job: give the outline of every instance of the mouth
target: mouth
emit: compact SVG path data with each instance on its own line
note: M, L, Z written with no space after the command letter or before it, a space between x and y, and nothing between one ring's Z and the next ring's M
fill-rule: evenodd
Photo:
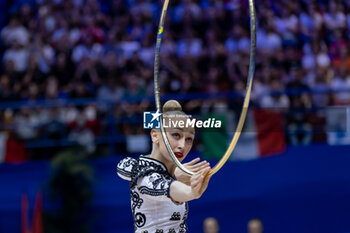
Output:
M183 153L180 152L176 152L174 153L175 155L178 159L183 157Z

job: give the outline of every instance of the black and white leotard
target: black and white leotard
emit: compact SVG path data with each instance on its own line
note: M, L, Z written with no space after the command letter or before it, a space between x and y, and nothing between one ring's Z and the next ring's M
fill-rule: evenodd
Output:
M128 157L120 161L117 167L117 172L120 177L126 180L130 181L130 189L131 207L134 220L135 229L135 233L183 233L187 232L186 220L188 213L188 203L175 203L171 198L169 193L171 183L175 180L169 173L164 164L157 160L145 156L141 156L137 159Z

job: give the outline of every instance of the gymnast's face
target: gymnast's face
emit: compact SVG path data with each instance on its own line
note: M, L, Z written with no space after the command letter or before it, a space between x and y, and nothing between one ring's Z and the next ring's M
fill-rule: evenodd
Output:
M193 144L195 133L194 129L190 127L186 128L182 128L179 127L175 128L167 128L166 131L169 142L172 149L175 155L180 162L185 159L185 158L191 149ZM159 151L163 158L170 162L171 161L172 163L172 160L167 150L162 137L160 130L154 131L155 134L151 133L153 142L159 147Z

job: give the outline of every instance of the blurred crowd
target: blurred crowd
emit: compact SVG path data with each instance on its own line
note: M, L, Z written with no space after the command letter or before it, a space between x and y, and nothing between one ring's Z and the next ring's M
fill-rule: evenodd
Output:
M139 115L151 106L145 99L153 94L153 64L157 29L163 1L148 0L37 0L34 4L17 1L16 11L10 17L6 26L1 30L2 60L0 75L0 101L24 101L33 102L44 100L94 98L102 101L115 103L112 113L115 117ZM255 2L257 15L257 50L255 78L252 95L253 104L260 107L288 109L350 104L350 48L348 43L350 35L350 2L345 0L287 1L262 0ZM244 92L249 68L250 34L250 24L248 0L171 0L168 11L160 56L160 81L162 93L175 93L180 96L187 93ZM0 117L4 121L24 126L16 128L21 137L28 140L40 137L47 138L48 130L37 131L37 123L43 129L53 122L57 122L55 134L75 132L71 125L83 125L95 136L101 135L103 121L108 113L107 109L94 105L82 107L71 106L59 109L33 109L29 108L1 111ZM219 103L210 101L185 101L185 110L191 111L202 106L209 106ZM142 125L138 123L139 127L124 125L117 130L124 135L137 133ZM231 100L218 101L225 107L232 107ZM31 125L34 131L26 130Z

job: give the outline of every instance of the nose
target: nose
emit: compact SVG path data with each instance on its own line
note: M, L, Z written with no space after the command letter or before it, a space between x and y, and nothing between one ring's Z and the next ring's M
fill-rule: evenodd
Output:
M184 138L180 138L182 139L178 140L178 146L177 144L178 149L183 149L185 145L185 139Z

